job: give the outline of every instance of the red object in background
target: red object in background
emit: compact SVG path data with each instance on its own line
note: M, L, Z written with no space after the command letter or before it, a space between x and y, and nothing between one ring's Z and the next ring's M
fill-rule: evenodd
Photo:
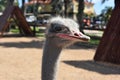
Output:
M90 26L91 22L90 19L83 19L83 23L84 22L86 26Z
M83 19L84 24L86 22L88 21L85 19Z
M38 3L41 4L49 4L53 1L51 0L31 0L31 1L25 4L26 5L30 5Z
M87 25L90 26L90 20L88 18L87 23Z

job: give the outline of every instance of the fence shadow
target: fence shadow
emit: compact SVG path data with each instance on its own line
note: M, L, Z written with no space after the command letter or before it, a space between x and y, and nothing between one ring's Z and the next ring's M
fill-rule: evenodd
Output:
M103 63L99 62L95 62L91 60L87 60L89 61L62 61L65 63L69 65L73 66L77 68L81 68L87 70L95 72L102 74L107 74L105 75L112 74L120 74L120 66L117 66Z

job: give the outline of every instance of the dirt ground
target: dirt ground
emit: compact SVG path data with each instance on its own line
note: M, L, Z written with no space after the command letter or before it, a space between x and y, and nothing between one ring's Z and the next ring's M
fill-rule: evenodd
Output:
M4 38L0 38L0 80L41 80L41 66L42 52L43 48L42 48L44 41L44 39L38 38L15 37L2 37ZM58 79L56 80L120 80L120 67L96 62L93 61L93 59L95 52L96 49L94 48L87 48L79 46L75 46L64 50L62 52L60 65L58 73Z

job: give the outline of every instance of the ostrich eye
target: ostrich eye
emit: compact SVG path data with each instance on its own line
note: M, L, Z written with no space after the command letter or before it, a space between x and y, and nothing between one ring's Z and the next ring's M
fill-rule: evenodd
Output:
M53 32L54 32L67 33L69 32L69 30L66 26L59 24L57 24L53 23L52 25L51 23L51 27L50 31Z
M54 32L58 32L62 31L62 27L58 24L53 23L52 25L51 23L51 30L49 31Z
M56 26L54 26L53 29L54 31L58 32L62 30L62 27Z

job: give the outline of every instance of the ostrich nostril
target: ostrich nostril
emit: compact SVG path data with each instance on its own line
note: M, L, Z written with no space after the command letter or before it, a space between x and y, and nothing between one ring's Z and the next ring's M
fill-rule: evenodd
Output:
M79 36L79 34L75 33L74 34L75 36Z

